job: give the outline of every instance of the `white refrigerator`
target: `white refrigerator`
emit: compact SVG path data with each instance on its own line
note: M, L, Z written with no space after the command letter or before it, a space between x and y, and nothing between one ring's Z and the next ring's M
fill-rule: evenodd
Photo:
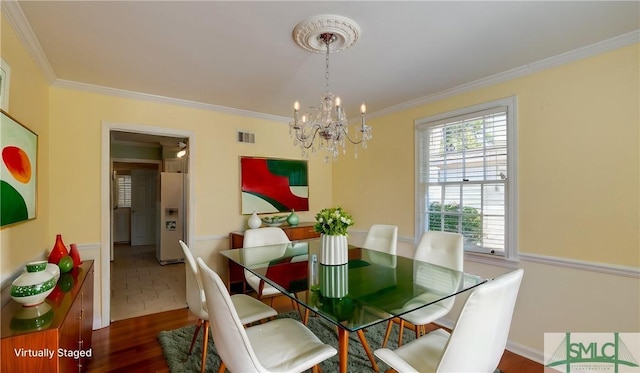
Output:
M157 246L157 260L162 265L180 262L184 262L184 256L178 241L185 240L184 234L185 230L185 180L186 174L182 173L174 173L162 172L160 176L160 207L159 242Z

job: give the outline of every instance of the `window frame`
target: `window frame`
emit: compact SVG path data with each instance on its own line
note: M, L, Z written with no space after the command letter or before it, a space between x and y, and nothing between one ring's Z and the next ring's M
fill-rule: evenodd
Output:
M505 183L505 221L504 254L498 253L484 253L465 250L465 257L477 261L494 264L494 262L517 261L517 178L517 152L518 148L517 141L517 100L515 96L504 98L426 117L420 118L414 121L414 164L415 192L414 203L416 215L415 220L415 243L417 244L425 231L425 197L422 192L423 188L420 178L421 162L421 133L426 128L441 124L448 120L454 121L456 118L474 113L489 110L501 106L507 108L507 179Z

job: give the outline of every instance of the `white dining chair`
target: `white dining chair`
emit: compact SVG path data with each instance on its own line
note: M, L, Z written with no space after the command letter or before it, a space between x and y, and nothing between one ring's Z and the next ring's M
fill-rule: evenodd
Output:
M424 233L416 249L414 260L424 262L459 271L463 271L464 254L463 241L463 236L457 233L436 231L429 231ZM398 346L401 346L405 322L411 323L415 328L416 339L425 331L426 325L433 322L449 313L455 302L455 296L405 314L398 318L399 326L399 335ZM450 291L456 284L437 282L440 277L433 274L439 269L421 265L417 262L414 266L415 282L433 291ZM406 303L402 308L413 308L416 303L423 304L428 301L429 293L425 293ZM383 342L382 347L386 346L394 321L389 321Z
M290 243L290 241L284 230L278 227L264 227L266 228L247 229L244 233L243 244L243 248L249 248L261 246ZM256 292L259 299L271 297L271 302L273 302L273 297L281 295L280 291L266 283L250 271L246 269L244 271L246 283ZM282 253L276 253L275 257ZM273 250L277 250L275 246Z
M285 232L280 227L263 227L265 228L247 229L244 233L243 244L243 248L262 247L260 246L275 245L269 250L273 250L273 256L270 257L267 251L260 249L259 255L264 258L277 258L284 254L288 246L291 242ZM246 283L257 293L257 299L270 298L270 304L273 305L273 298L282 294L279 290L264 281L250 271L246 269L244 271ZM296 301L291 298L291 303L294 309L298 310L305 321L307 320L303 315ZM251 257L250 252L246 252L245 260L259 260Z
M191 354L200 330L203 326L203 340L201 372L205 371L208 341L209 322L209 318L203 284L196 262L188 246L181 239L179 242L184 254L186 261L186 276L190 278L190 283L196 285L186 289L186 293L187 303L190 310L198 319L190 347L186 359L188 359ZM244 294L236 294L231 296L231 300L236 310L243 325L250 324L262 320L273 317L277 315L277 311L271 307L252 297Z
M368 259L373 263L387 267L394 268L396 267L397 260L396 256L397 252L397 245L398 227L394 225L374 224L369 228L362 247L367 249L377 251L368 253ZM383 253L382 256L376 252ZM383 254L391 254L391 256L385 255Z
M376 356L398 372L419 372L423 373L438 372L464 372L491 373L496 370L505 349L517 296L524 271L519 269L498 277L479 286L468 298L451 333L439 328L394 350L382 348L375 351Z
M244 329L229 295L227 288L218 275L206 265L202 259L198 257L197 261L203 281L209 313L211 317L210 327L217 351L221 360L221 366L218 372L223 372L227 367L230 372L302 372L312 368L314 372L319 372L319 363L337 354L337 350L333 347L322 342L306 327L298 321L288 318L277 319Z

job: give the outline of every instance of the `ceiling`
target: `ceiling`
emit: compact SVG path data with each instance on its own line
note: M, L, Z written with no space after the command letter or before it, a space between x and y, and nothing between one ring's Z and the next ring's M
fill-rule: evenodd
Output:
M340 96L351 118L356 117L361 103L366 102L370 114L381 113L518 69L531 68L532 64L631 33L637 37L640 26L640 2L588 1L474 2L398 1L377 2L291 1L228 1L22 1L4 6L3 13L9 11L11 20L25 18L35 37L30 50L41 51L40 62L50 66L48 74L53 83L89 87L96 86L136 92L210 105L215 109L230 109L270 116L284 120L292 115L293 102L299 100L302 107L316 105L324 88L324 55L306 51L295 44L292 37L293 28L306 18L321 14L333 14L351 18L361 27L361 36L356 46L330 56L330 82L332 91Z

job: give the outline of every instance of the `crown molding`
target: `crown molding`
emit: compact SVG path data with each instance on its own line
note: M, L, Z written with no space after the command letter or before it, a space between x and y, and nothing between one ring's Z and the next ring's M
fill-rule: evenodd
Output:
M507 81L573 62L630 45L640 42L640 30L636 30L631 32L580 48L555 56L484 78L467 83L445 90L383 109L366 115L369 118L374 118L432 103L450 97Z
M0 1L2 11L17 34L29 54L43 73L50 85L102 94L161 103L166 103L204 110L214 111L284 123L288 123L290 118L228 107L144 93L82 83L58 79L17 1L11 0ZM552 57L467 83L430 95L425 96L367 114L367 118L374 118L410 109L474 90L500 83L589 57L640 42L640 29Z
M289 123L290 118L246 110L199 102L139 92L113 88L72 81L58 79L51 85L56 87L72 89L88 92L124 98L140 100L158 103L178 105L180 106L203 110L227 113L242 116L279 122Z
M31 27L17 1L10 1L4 0L0 1L2 13L5 15L8 21L22 43L27 52L43 74L50 85L58 79Z

